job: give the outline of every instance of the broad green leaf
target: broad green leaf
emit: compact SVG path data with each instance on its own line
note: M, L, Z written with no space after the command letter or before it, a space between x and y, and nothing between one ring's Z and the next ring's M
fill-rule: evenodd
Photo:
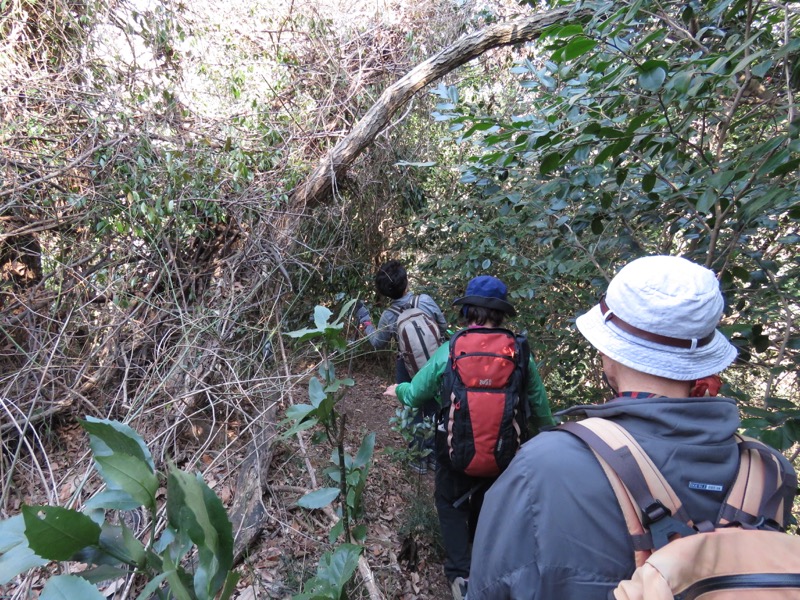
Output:
M362 544L366 538L368 532L367 528L365 524L361 523L354 527L351 533L354 540Z
M768 407L773 408L784 410L800 410L800 408L793 402L785 398L771 396L773 397L767 397L765 402Z
M195 600L190 590L192 583L188 581L186 576L181 571L179 567L169 556L164 556L163 572L166 576L167 581L169 585L171 594L178 600Z
M329 542L330 544L334 544L339 537L343 534L344 530L344 521L340 518L336 523L331 529L328 536Z
M159 588L161 584L171 573L164 572L151 579L136 598L136 600L150 600Z
M134 499L131 495L122 490L105 490L87 501L84 506L87 511L97 509L113 509L127 511L139 508L142 504Z
M763 78L767 74L774 64L772 60L769 59L762 62L751 67L751 71L754 76L758 78Z
M193 476L172 467L168 477L167 517L170 524L177 532L185 531L197 547L199 560L194 572L194 589L198 597L213 597L221 588L233 563L233 538L232 527L222 502L206 484L199 475Z
M566 44L563 55L565 60L572 60L590 51L596 47L598 42L596 40L585 37L575 37Z
M298 421L287 430L281 434L281 439L287 439L295 435L301 431L304 431L310 429L316 425L320 421L315 418L307 418L302 421Z
M540 168L540 172L543 176L550 173L559 167L561 160L561 154L557 153L552 153L545 156L542 160Z
M639 84L643 89L654 92L660 90L665 81L667 74L667 70L659 66L648 70L639 69Z
M314 328L305 328L303 329L297 330L284 334L289 337L298 339L300 341L306 341L313 338L318 336L323 335L324 332L318 329Z
M731 73L731 75L738 73L744 69L748 66L753 62L767 55L767 50L760 50L749 55L742 59L734 68Z
M285 413L287 418L296 421L301 421L305 419L309 414L313 413L317 409L313 406L305 404L299 405L293 405L287 408Z
M340 490L337 488L323 488L309 493L297 500L297 505L307 509L318 509L328 505L338 497Z
M790 155L789 149L783 148L775 153L767 159L761 167L758 172L759 175L763 175L770 174L786 162Z
M706 188L701 196L696 203L695 207L700 214L708 214L720 198L720 196L713 187Z
M233 594L236 590L236 586L240 578L240 574L234 571L230 571L226 579L219 597L219 600L229 600Z
M25 534L30 548L37 554L46 559L59 561L68 560L80 550L87 546L96 546L99 542L101 529L91 518L80 512L56 506L23 506L22 513L25 524Z
M0 521L0 585L4 585L21 573L33 568L46 565L49 561L39 556L29 547L25 532L25 522L22 514Z
M76 575L92 584L96 584L102 582L129 576L132 572L128 569L112 566L107 564L77 572Z
M351 544L342 544L336 548L333 554L326 554L320 562L325 567L326 577L330 582L335 584L338 589L343 589L346 584L351 578L357 566L359 557L364 548Z
M359 468L369 464L373 455L376 437L374 432L366 435L363 440L354 461L354 466Z
M105 596L99 592L97 588L86 580L78 576L72 575L59 575L50 578L47 582L38 599L43 600L106 600Z
M158 479L147 464L139 459L129 455L119 454L114 454L109 456L96 456L95 459L97 468L103 478L111 489L121 489L141 504L151 508L155 505L155 494L158 488Z
M334 393L338 392L341 388L346 387L351 387L355 385L355 381L351 378L347 378L345 379L336 379L326 386L324 390L326 394Z
M79 423L90 436L90 445L95 456L107 456L113 453L121 453L135 458L146 463L151 471L155 470L153 459L149 450L140 435L127 425L114 421L97 419L90 416Z
M787 435L792 441L796 442L800 441L800 418L794 418L786 421L784 425L785 430Z
M140 566L144 564L145 556L145 549L142 543L134 537L131 531L123 522L118 526L104 521L101 525L101 532L98 544L94 546L87 546L76 553L71 560L96 565L118 565L122 563L133 566Z
M309 382L309 399L313 408L318 408L322 401L324 401L327 396L325 392L321 381L316 377L312 377Z
M329 321L332 313L328 307L317 305L314 310L314 324L319 330L323 330L329 327Z
M579 24L570 24L563 26L556 26L552 33L557 38L567 38L575 36L583 33L583 27Z
M780 451L783 451L789 448L794 444L794 440L790 437L789 433L783 426L772 430L763 431L759 437L765 443Z
M342 307L336 320L336 323L340 323L351 317L352 308L355 304L357 300L355 299L351 299L346 302Z
M642 177L642 188L645 193L648 193L652 191L655 185L657 179L655 173L648 173Z

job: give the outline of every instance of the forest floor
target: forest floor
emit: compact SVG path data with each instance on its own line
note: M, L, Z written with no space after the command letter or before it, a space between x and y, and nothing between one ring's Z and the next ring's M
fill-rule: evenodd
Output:
M378 587L387 600L446 600L452 597L442 566L443 558L433 497L434 471L422 475L412 472L403 457L406 441L390 422L399 405L395 398L383 395L383 391L393 380L391 371L381 365L364 363L350 374L356 383L337 405L337 411L348 415L347 453L355 455L364 436L371 432L376 435L373 460L365 490L363 522L367 525L366 554ZM324 516L291 507L286 503L299 495L280 494L279 490L303 484L296 479L308 481L308 472L294 442L277 447L270 471L272 488L277 493L267 501L270 515L283 515L268 522L262 541L248 561L252 574L252 597L244 594L239 598L282 598L287 589L296 590L299 581L308 579L315 571L318 552L309 550L326 539L331 523ZM314 445L307 442L306 449L318 473L329 463L331 452L327 444ZM354 590L350 598L366 598L366 592ZM321 481L317 474L317 485L331 485L330 481ZM259 587L269 595L259 594Z
M399 406L395 398L381 394L393 380L392 364L378 356L377 360L362 360L349 375L356 381L336 407L347 419L346 452L354 457L366 433L375 432L374 456L363 497L364 515L360 522L368 527L364 553L377 586L385 600L446 600L452 597L442 567L443 558L433 497L434 471L421 475L412 472L403 458L406 441L390 422ZM327 443L314 443L311 430L304 432L303 443L297 438L274 440L264 499L267 517L260 537L251 547L245 560L236 567L241 576L234 598L241 600L277 599L286 600L301 590L302 583L315 575L320 554L332 548L327 539L334 520L324 510L303 510L294 503L308 490L335 485L322 472L330 464L331 448ZM12 499L5 508L8 515L18 513L22 505L54 503L70 507L79 496L85 500L100 488L101 480L77 465L87 465L86 434L72 418L54 424L47 436L47 462L57 484L57 498L47 496L38 478L19 470L14 476ZM244 448L229 443L224 462L213 458L222 454L207 446L197 449L197 439L190 440L193 423L169 449L174 461L181 469L188 459L195 457L195 469L205 465L204 478L229 510L237 495L236 482ZM0 588L0 597L20 599L37 598L52 571L50 567L32 571L28 576ZM108 599L134 598L137 593L122 581L100 583L98 587ZM348 597L355 600L370 598L358 571ZM237 439L236 423L217 423L218 429L228 439ZM139 431L152 449L159 437L159 431ZM293 390L295 403L308 402L304 385ZM314 475L310 475L308 465L313 465Z

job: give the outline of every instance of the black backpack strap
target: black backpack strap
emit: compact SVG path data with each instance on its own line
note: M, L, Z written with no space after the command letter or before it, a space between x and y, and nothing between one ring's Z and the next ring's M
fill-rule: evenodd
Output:
M528 439L530 432L528 426L528 422L532 414L532 410L527 395L527 389L529 373L528 368L531 356L530 346L526 336L520 334L515 335L518 351L518 356L520 372L520 386L519 393L522 406L522 423L524 435L523 441Z

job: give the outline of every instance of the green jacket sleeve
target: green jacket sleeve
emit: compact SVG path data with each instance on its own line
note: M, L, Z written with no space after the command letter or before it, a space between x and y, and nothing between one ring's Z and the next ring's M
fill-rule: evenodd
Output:
M527 382L527 396L531 409L531 415L528 423L532 427L531 434L535 434L542 426L555 425L555 421L552 415L545 389L540 376L538 372L538 368L532 356L529 358Z
M401 383L396 387L395 393L402 404L414 408L419 408L427 401L435 397L441 405L439 397L443 374L444 374L449 356L449 343L443 343L436 351L427 363L413 378L411 382Z

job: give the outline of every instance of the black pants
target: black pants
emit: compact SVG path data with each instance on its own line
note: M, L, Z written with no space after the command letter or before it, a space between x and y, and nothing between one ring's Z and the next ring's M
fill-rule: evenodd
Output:
M471 546L484 496L494 479L475 478L453 470L447 454L445 434L437 430L436 443L438 467L435 478L435 505L437 510L443 542L446 554L444 568L448 580L452 582L456 577L468 578L470 570Z

